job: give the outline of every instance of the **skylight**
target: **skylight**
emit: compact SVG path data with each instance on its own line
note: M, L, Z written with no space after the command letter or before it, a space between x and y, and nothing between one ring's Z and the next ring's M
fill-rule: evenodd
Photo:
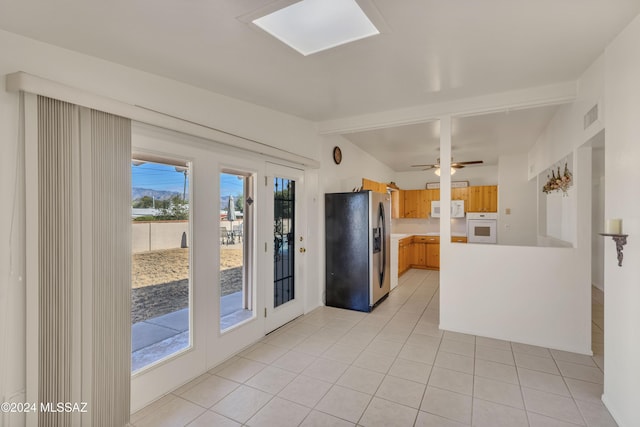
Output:
M303 0L282 9L254 20L253 23L281 41L306 56L315 53L368 37L379 34L379 30L372 23L355 0Z

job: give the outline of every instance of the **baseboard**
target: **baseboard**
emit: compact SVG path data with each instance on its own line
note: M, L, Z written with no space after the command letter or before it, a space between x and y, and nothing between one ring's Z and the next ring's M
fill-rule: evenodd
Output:
M608 400L605 394L601 395L601 400L606 408L608 410L612 417L619 427L626 427L620 420L620 419L616 414L616 412L612 407L608 401Z
M523 341L507 337L484 333L481 331L473 331L457 328L451 328L441 322L439 325L439 329L446 331L456 332L461 333L506 341L523 344L535 346L557 350L580 354L584 355L593 356L593 353L590 347L586 349L578 349L570 347L560 346L550 346L547 344L529 341Z

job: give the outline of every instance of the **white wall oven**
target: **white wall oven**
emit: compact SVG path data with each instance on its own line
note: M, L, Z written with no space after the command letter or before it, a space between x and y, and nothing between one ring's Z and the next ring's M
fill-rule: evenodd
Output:
M497 244L497 213L467 213L467 233L468 243L476 243Z

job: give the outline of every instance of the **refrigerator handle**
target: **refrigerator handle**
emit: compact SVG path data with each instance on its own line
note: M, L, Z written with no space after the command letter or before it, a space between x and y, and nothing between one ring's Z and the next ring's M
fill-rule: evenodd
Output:
M378 219L379 227L381 225L381 238L382 254L381 261L379 264L379 285L381 289L383 287L386 270L386 257L387 259L386 250L386 231L385 214L384 203L380 202L379 205L379 214Z

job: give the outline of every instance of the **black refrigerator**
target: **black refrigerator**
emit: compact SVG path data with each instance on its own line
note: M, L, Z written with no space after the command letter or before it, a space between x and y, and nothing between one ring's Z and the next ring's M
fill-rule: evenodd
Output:
M390 195L368 191L344 193L325 193L326 302L328 306L368 312L388 295L390 288Z

